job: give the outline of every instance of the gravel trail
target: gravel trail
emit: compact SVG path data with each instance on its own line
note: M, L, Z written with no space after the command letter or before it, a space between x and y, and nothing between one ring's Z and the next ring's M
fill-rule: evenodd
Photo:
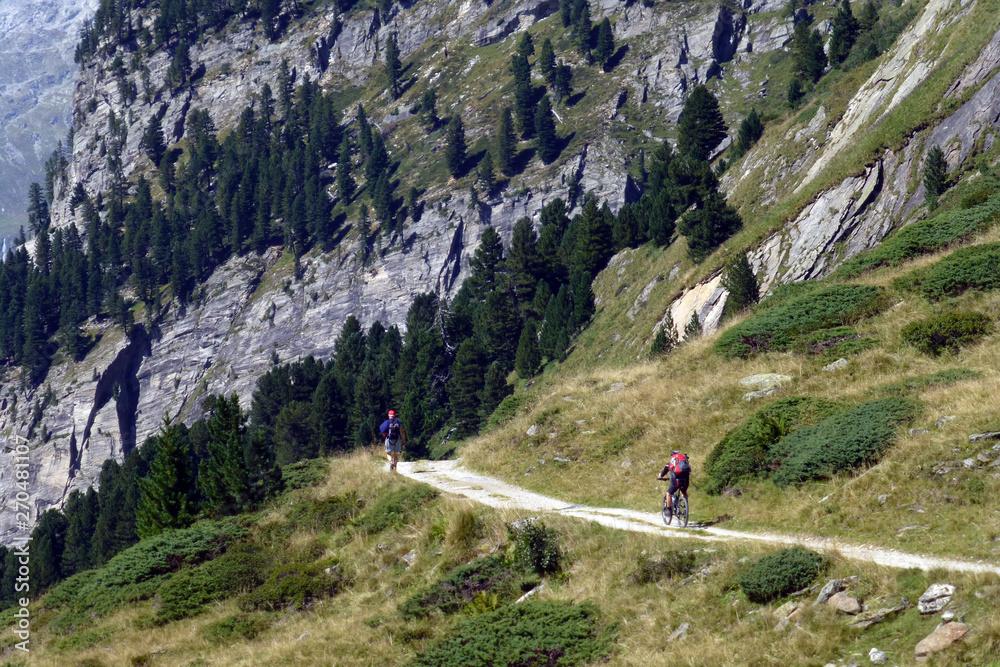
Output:
M782 545L797 545L823 552L834 552L845 558L870 562L894 568L942 569L953 571L1000 574L1000 565L994 562L951 559L907 553L892 549L847 543L835 538L771 533L754 533L730 530L713 526L699 526L693 523L686 528L664 526L660 514L623 509L594 507L580 504L570 505L563 501L538 494L497 479L475 473L461 467L459 461L416 461L398 463L399 473L452 494L462 496L492 507L556 513L596 522L612 528L674 537L718 541L750 540Z

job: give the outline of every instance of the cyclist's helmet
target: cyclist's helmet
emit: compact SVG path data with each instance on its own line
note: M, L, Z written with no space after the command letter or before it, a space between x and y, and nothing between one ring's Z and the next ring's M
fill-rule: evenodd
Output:
M388 417L393 418L391 417L395 417L396 413L394 410L389 410L388 413Z

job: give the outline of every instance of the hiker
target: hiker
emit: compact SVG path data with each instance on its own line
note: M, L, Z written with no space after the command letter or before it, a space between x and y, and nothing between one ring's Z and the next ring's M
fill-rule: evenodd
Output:
M386 457L390 465L390 471L396 470L400 453L405 445L406 437L402 424L396 418L396 412L393 410L388 410L388 419L381 424L380 429L381 434L385 439L385 447Z
M659 480L665 480L669 471L670 485L665 498L667 508L672 509L673 494L679 489L686 500L690 477L691 468L687 456L677 450L673 450L669 463L666 465L657 478Z

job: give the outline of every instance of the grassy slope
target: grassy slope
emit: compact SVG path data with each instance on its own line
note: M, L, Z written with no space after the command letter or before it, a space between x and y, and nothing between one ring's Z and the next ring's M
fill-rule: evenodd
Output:
M504 523L517 517L441 497L423 506L406 526L368 535L350 524L340 529L296 527L289 517L296 508L310 507L327 498L354 493L368 506L387 491L415 485L385 472L375 456L361 453L331 461L326 483L287 494L255 518L251 534L257 541L271 541L289 561L310 552L318 561L333 558L345 564L353 582L337 596L298 610L254 613L264 629L255 639L208 640L204 631L214 623L241 612L235 600L212 602L199 616L153 627L148 621L162 603L159 597L126 606L75 631L57 631L52 625L58 611L35 606L30 665L302 665L401 665L444 634L463 614L407 620L396 609L400 603L459 564L504 548ZM537 599L597 603L603 624L615 632L615 642L605 664L614 665L822 664L858 659L874 644L884 649L895 662L907 662L916 643L938 623L911 610L865 633L847 630L843 619L827 608L808 609L800 621L803 630L791 636L770 631L779 620L768 613L784 601L763 605L750 604L738 590L737 579L749 560L765 552L758 547L743 544L706 546L690 540L675 542L617 531L560 517L545 520L560 533L560 543L567 556L565 574L548 579ZM1000 583L948 575L946 580L959 587L953 605L976 630L965 645L941 664L983 664L1000 643ZM901 595L913 600L940 576L909 571L899 572L834 559L820 578L858 576L849 589L873 608L896 605ZM644 584L629 582L640 561L687 553L701 575L680 585L683 574ZM687 638L667 648L666 636L684 622L691 623ZM409 553L415 558L409 568L402 559ZM12 644L10 631L4 633L4 646Z

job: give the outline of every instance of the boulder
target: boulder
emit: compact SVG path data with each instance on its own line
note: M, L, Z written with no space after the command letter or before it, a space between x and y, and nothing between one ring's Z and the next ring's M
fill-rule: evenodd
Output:
M859 615L848 623L852 627L864 630L893 616L909 608L909 604L905 602L899 606L888 608L881 608L874 612L866 612Z
M858 615L862 610L862 606L857 598L845 592L839 592L832 595L827 601L827 605L835 608L839 612L851 615Z
M933 584L921 595L918 601L918 609L921 614L929 614L936 613L946 607L955 591L955 586L946 584Z
M822 370L828 372L833 372L844 369L848 366L848 361L844 358L842 358L826 366L824 366Z
M673 632L668 637L666 641L668 644L676 641L680 641L684 639L690 627L690 622L684 622Z
M869 660L874 664L884 664L887 662L887 658L886 654L878 649L873 647L869 653Z
M931 655L944 650L960 640L967 634L969 629L966 624L951 622L940 626L916 645L915 650L915 655L918 660L924 660Z
M792 380L791 376L784 375L773 373L765 373L745 377L739 380L740 384L748 388L759 390L764 390L782 386L786 384Z
M821 590L817 597L815 604L817 605L826 603L833 595L843 590L844 586L842 580L838 579L830 579L827 583Z
M976 443L985 441L990 440L1000 439L1000 431L991 431L983 433L975 434L969 436L969 443Z

